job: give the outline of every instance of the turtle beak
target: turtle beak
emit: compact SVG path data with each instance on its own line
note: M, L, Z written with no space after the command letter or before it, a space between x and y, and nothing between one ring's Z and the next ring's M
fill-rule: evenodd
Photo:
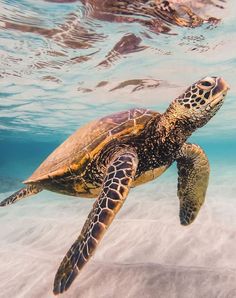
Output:
M216 83L216 87L213 89L212 94L212 99L209 105L212 109L213 108L217 105L222 101L223 101L227 93L227 92L230 88L228 84L224 79L220 77L221 78L217 78Z
M221 77L218 79L218 83L221 87L221 88L227 92L230 88L229 84L222 78Z

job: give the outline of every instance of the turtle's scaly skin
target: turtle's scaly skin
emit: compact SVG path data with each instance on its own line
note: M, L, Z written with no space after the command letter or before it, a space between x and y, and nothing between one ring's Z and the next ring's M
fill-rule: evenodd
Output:
M187 139L196 129L205 125L215 114L220 108L229 87L222 78L208 77L193 84L180 96L171 103L166 112L162 114L144 109L135 109L114 114L93 122L81 128L70 137L49 156L25 183L27 187L19 191L3 201L0 206L5 206L44 189L75 196L98 197L85 223L80 235L66 255L61 264L55 278L54 285L54 293L58 294L67 290L79 272L93 254L102 237L126 199L130 188L149 181L159 176L176 160L178 171L178 195L180 202L180 222L184 225L191 224L196 217L204 201L209 178L209 162L204 152L199 146L185 143Z
M4 206L12 204L23 198L36 194L42 190L39 186L34 184L31 184L21 189L15 193L14 193L9 197L1 202L0 205L0 206Z
M204 202L209 178L210 168L208 159L204 152L198 145L192 144L184 144L179 152L179 157L177 158L178 178L178 195L180 202L180 211L179 215L181 224L183 225L187 225L193 221L196 217L201 207Z
M137 155L134 152L125 150L126 151L120 151L119 154L114 156L109 165L103 184L103 190L94 205L87 219L79 237L75 242L63 260L55 278L54 285L54 293L57 294L67 289L70 285L76 276L93 254L98 244L117 213L122 206L128 194L131 185L134 178L138 163Z

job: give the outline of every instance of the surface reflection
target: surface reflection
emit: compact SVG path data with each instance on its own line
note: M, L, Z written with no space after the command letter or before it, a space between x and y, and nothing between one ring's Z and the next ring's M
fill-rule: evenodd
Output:
M162 33L170 33L172 24L182 27L196 27L200 26L204 23L217 24L219 19L212 17L199 16L205 13L205 9L209 4L221 7L212 1L152 1L140 0L132 1L128 0L124 1L96 0L97 1L87 0L82 0L83 6L84 4L82 17L75 12L68 14L64 22L53 28L48 28L36 17L32 18L28 16L22 20L15 21L14 18L9 18L4 15L1 16L1 20L0 27L7 29L37 34L47 38L52 39L58 43L72 49L86 49L93 46L94 42L103 40L105 36L96 30L96 25L94 25L93 20L99 20L113 22L121 22L130 23L137 22L144 26L149 30L157 34ZM132 34L121 38L113 48L119 47L120 51L126 52L131 51L130 46L132 42L136 43L137 39L134 39ZM60 0L54 1L50 0L50 2L63 3L71 3L76 1ZM124 48L121 50L121 43ZM136 46L133 50L136 51Z
M218 19L224 18L223 1L200 0L196 1L179 0L173 1L140 1L110 1L106 0L86 1L40 1L36 3L31 0L9 1L0 0L1 5L0 16L0 54L1 58L0 77L3 91L0 116L2 131L36 131L41 134L60 130L61 133L71 132L80 125L95 117L92 111L96 109L98 118L108 113L130 108L131 106L148 105L153 106L173 98L186 83L190 83L209 70L204 67L214 50L223 45L222 36L218 29L223 23L218 24ZM196 66L196 57L200 63L198 69L199 74L194 77ZM204 57L199 55L204 52Z

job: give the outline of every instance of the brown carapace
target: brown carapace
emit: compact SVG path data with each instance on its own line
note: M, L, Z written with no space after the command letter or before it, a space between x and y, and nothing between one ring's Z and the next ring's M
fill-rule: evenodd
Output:
M204 152L198 145L186 143L187 138L198 128L206 124L222 105L229 86L222 78L214 77L207 77L191 85L183 94L173 101L163 114L145 109L134 109L114 114L92 122L78 130L53 152L25 182L26 186L0 203L0 206L5 206L13 203L23 198L41 191L45 189L64 194L81 197L97 197L79 236L64 258L57 272L54 283L54 293L58 294L67 290L75 278L93 254L104 234L123 204L131 188L154 179L161 175L173 162L177 161L178 173L178 195L180 203L180 221L182 225L188 225L195 219L204 201L209 178L209 162Z

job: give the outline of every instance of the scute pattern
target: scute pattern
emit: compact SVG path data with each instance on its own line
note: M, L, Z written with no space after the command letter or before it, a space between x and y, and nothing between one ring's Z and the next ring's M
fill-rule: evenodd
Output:
M112 160L106 174L106 177L103 184L103 189L98 199L94 204L92 209L87 219L79 237L72 246L66 255L61 264L56 275L54 283L54 293L56 294L61 293L67 290L77 275L93 254L98 244L117 213L123 204L128 194L130 186L135 174L138 162L136 154L132 152L120 153L118 151L119 155ZM118 178L118 173L122 173L122 178Z
M10 205L22 199L23 198L36 194L42 190L41 188L35 185L29 185L25 187L14 193L1 202L0 203L0 207L4 207L5 206Z
M208 159L204 152L198 145L192 144L184 144L180 152L179 151L180 156L177 160L178 172L178 195L180 202L180 221L182 225L188 225L192 223L196 217L203 203L204 203L206 191L208 184L210 168Z
M145 109L139 108L141 109L132 109L127 111L116 113L92 122L80 128L55 150L24 183L30 183L57 177L62 177L66 175L70 175L73 173L82 174L86 170L88 163L90 163L96 154L98 154L104 146L114 139L125 136L138 134L143 128L148 121L159 113Z

